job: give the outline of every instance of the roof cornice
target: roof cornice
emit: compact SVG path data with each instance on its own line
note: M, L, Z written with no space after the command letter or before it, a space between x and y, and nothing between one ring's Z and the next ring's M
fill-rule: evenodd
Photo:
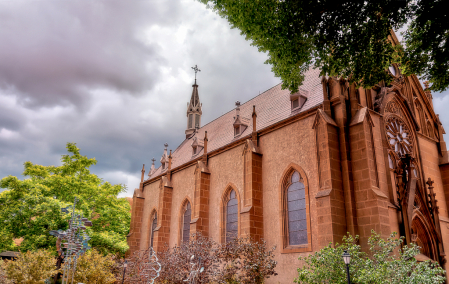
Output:
M257 131L257 135L260 136L266 135L280 128L311 116L315 115L318 109L322 107L323 103L321 103L303 112L300 112L289 117L285 119ZM244 144L247 139L251 139L252 133L246 135L239 138L239 139L227 144L208 153L209 158L220 154L234 148ZM203 158L200 156L183 164L171 170L172 175L177 172L189 167L196 165L197 162ZM165 176L165 173L159 175L149 179L143 182L143 186L153 183L160 180L162 176Z

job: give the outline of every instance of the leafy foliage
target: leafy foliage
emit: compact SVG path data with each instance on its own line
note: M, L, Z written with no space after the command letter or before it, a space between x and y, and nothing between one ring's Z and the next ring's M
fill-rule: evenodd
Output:
M1 258L0 260L0 284L12 284L12 283L7 277L6 271L5 270L5 264L3 260Z
M403 238L396 238L394 233L388 238L384 240L372 230L372 235L368 242L370 246L369 253L362 252L360 247L357 243L357 237L348 236L344 238L342 244L330 245L306 257L299 258L306 264L303 267L298 269L299 276L295 280L296 283L339 283L343 284L347 283L346 272L346 268L342 258L342 254L346 249L351 256L350 269L350 275L352 283L364 283L368 284L387 283L392 284L445 283L444 270L435 262L428 261L424 262L417 262L414 256L420 253L419 248L413 244L409 246L403 246Z
M48 279L53 276L58 272L55 267L56 260L50 251L46 250L38 250L34 252L29 251L25 253L21 253L14 261L7 261L4 265L6 273L8 279L13 281L14 283L29 284L44 284L46 279Z
M3 227L1 227L0 230L0 251L13 251L17 249L15 244L13 240L13 235ZM0 199L2 194L3 193L0 193Z
M24 251L44 248L55 249L56 239L48 234L49 230L67 229L69 215L63 214L60 209L72 203L75 197L79 199L77 210L80 214L91 219L94 226L88 229L88 233L91 237L90 245L103 253L111 252L124 254L128 247L126 243L126 236L129 230L131 216L129 202L124 199L117 198L118 194L126 190L125 185L111 185L90 172L89 168L96 164L96 160L81 155L79 150L74 143L67 143L68 154L62 156L62 166L48 166L36 165L30 162L25 162L23 175L28 178L21 180L11 175L0 180L0 187L8 189L0 193L0 223L2 227L0 234L2 241L1 250L11 249L12 239L23 238L20 248Z
M75 276L74 282L79 283L92 283L103 284L114 283L115 279L115 275L112 273L115 265L115 260L112 254L105 256L101 254L95 249L91 249L78 259Z
M392 78L386 71L392 63L400 63L405 75L416 74L421 75L432 83L432 89L439 91L446 89L449 84L449 24L446 20L445 0L381 0L373 1L351 0L336 1L332 0L299 0L295 1L263 0L199 0L228 20L232 27L240 29L242 35L261 51L269 53L266 63L271 64L273 73L282 79L284 87L295 93L304 79L304 73L312 66L320 68L323 75L342 76L365 87L371 87L383 80L389 82ZM409 22L409 26L405 34L405 48L392 45L389 39L391 28L396 30Z

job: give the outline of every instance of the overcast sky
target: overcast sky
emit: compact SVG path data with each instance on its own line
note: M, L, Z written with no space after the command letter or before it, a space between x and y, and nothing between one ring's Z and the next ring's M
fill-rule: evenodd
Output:
M146 164L147 172L153 157L159 161L166 141L173 150L185 139L186 105L190 98L194 76L191 67L197 64L201 71L198 75L199 93L203 108L203 125L235 107L234 101L246 101L280 82L264 63L266 55L259 52L223 19L195 0L0 0L0 178L10 175L21 177L25 160L44 165L60 165L60 156L66 153L66 142L76 142L83 155L96 158L98 163L90 169L106 181L125 184L129 190L121 196L130 196L139 183L142 164ZM449 132L449 113L443 111L449 106L449 91L442 94L434 94L434 106Z

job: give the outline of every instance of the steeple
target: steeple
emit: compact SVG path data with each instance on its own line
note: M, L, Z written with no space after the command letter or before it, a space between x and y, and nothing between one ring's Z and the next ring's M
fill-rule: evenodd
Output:
M198 92L198 86L196 82L196 73L202 70L198 69L197 65L194 65L196 66L191 68L195 71L195 82L193 86L192 84L193 89L190 101L191 102L187 104L187 127L185 132L186 136L186 138L190 137L194 132L195 134L195 129L196 127L200 128L201 126L202 105L200 102Z

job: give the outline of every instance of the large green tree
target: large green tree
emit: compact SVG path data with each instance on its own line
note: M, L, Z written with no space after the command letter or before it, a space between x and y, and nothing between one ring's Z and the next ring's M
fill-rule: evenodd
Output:
M23 175L26 177L22 180L14 176L8 176L0 180L0 187L7 189L0 193L0 250L18 250L19 248L14 246L13 240L23 238L20 248L23 251L45 248L55 249L56 238L49 235L49 230L67 229L69 215L61 212L61 208L65 207L73 203L75 196L79 199L76 208L77 212L92 221L93 226L88 229L88 233L91 237L89 244L101 252L106 253L124 253L128 248L126 240L130 224L130 205L126 199L118 198L118 194L127 190L123 184L111 185L90 172L89 168L96 164L96 160L82 155L74 143L67 143L68 154L62 156L62 166L47 166L37 165L30 162L25 162Z
M200 0L228 20L232 27L240 29L242 35L261 51L269 53L267 63L272 65L272 71L283 80L283 88L288 88L295 93L304 78L304 72L312 66L319 67L323 75L336 75L345 77L364 87L370 87L383 80L389 82L392 78L386 71L392 63L398 63L404 75L416 74L432 83L431 89L443 92L449 85L449 28L447 0L379 0L373 1L357 0ZM404 44L393 46L389 38L392 29L396 30L407 26L404 36Z

